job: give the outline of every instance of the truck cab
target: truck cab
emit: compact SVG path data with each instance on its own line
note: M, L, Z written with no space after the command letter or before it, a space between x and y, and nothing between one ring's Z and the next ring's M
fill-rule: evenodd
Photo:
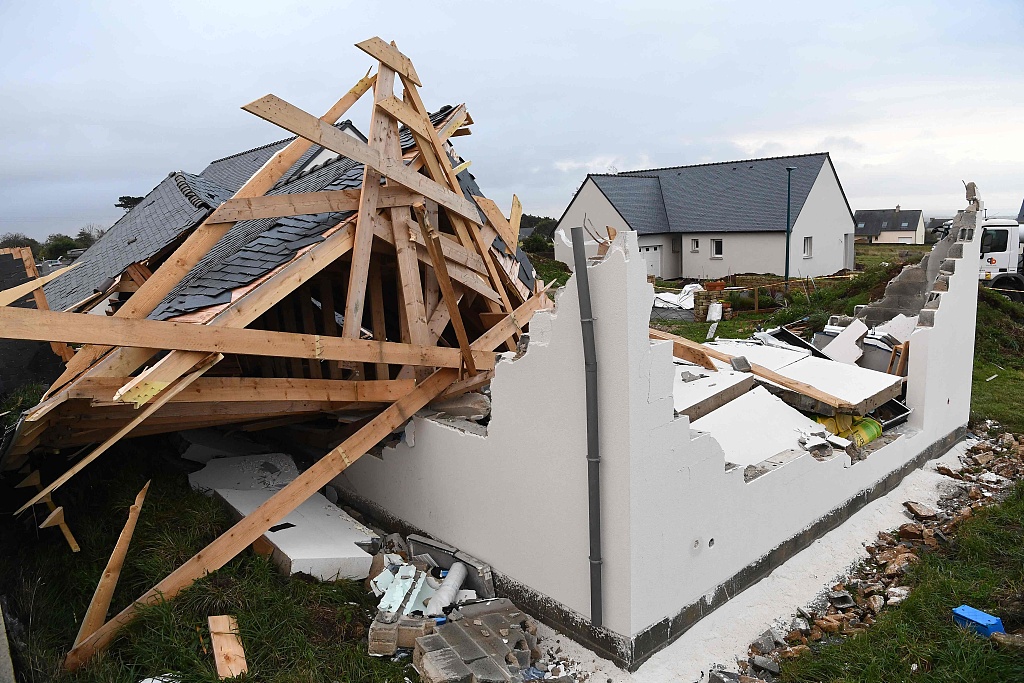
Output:
M1015 219L993 218L984 221L981 242L981 258L979 270L979 279L983 285L999 289L1024 292L1024 276L1022 270L1021 242L1023 235L1018 223Z

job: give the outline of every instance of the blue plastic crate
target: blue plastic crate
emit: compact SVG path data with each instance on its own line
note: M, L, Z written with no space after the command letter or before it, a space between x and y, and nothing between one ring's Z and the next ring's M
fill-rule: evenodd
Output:
M954 622L961 627L968 628L987 638L993 633L1001 633L1005 632L1001 619L966 605L962 605L952 610Z

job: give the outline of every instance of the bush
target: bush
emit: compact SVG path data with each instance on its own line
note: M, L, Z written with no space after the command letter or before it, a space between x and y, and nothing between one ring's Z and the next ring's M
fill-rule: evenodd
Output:
M524 251L532 253L541 253L551 251L553 247L553 242L547 239L542 235L535 231L528 237L522 241L521 245Z

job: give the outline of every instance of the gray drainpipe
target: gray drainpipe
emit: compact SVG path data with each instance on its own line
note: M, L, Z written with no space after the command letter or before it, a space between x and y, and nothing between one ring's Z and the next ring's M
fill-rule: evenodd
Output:
M580 311L585 365L586 390L588 486L589 512L591 607L591 623L599 628L603 623L601 532L599 424L597 382L597 365L593 318L585 247L582 227L572 227L571 234Z

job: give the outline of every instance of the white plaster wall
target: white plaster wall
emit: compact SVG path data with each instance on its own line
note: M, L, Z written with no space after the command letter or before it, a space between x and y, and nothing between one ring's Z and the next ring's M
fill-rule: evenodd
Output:
M621 232L631 230L626 222L589 176L575 196L559 222L554 235L554 244L555 258L569 266L571 270L574 266L571 243L571 227L583 226L584 216L588 220L588 224L602 237L606 234L606 227L610 226ZM596 254L597 243L588 237L586 243L588 256Z
M782 273L784 269L785 239L784 232L773 233L763 232L738 233L733 232L721 232L717 233L683 233L682 277L704 279L721 278L732 274L749 273ZM711 239L723 239L723 258L718 259L711 258ZM691 239L699 239L699 252L691 252Z
M601 422L605 627L631 637L717 590L723 582L904 464L968 420L976 290L972 266L979 256L976 242L969 243L937 311L934 328L918 328L911 337L908 402L915 411L902 436L852 467L844 454L822 463L805 454L747 484L739 467L726 473L723 453L711 434L691 432L687 418L673 416L671 343L647 340L647 319L653 298L634 232L625 231L604 261L589 267L596 322ZM486 437L473 436L419 417L410 426L415 445L386 450L381 458L363 457L337 481L418 527L492 564L494 568L585 616L589 615L589 582L583 361L575 280L558 293L556 312L539 312L531 324L529 350L520 360L499 362L492 388L493 412Z
M790 271L792 276L801 277L831 275L845 267L845 235L854 231L854 223L848 209L838 180L829 163L824 163L792 228L790 258ZM812 237L813 246L811 258L803 258L803 239L807 236ZM784 255L780 260L784 267Z

